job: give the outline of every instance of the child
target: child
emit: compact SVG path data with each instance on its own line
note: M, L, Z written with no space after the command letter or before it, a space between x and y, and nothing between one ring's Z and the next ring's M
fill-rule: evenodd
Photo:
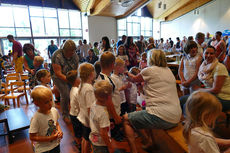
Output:
M44 59L43 57L39 56L35 56L34 59L33 63L34 67L34 69L32 73L30 74L32 74L29 81L30 81L30 84L29 84L31 88L35 88L34 87L36 84L36 76L35 78L36 74L36 71L37 73L40 69L44 69L43 65Z
M127 92L127 96L126 96L127 98L128 108L127 112L129 113L130 112L136 111L137 97L137 88L136 84L131 82L131 88L129 88ZM137 76L140 72L140 71L137 67L133 67L130 69L130 73L134 75L135 76Z
M141 69L141 70L147 67L147 54L148 53L144 52L141 54L141 58L142 58L139 64L139 69Z
M107 109L106 104L109 100L111 98L112 90L112 86L108 81L102 80L97 82L94 86L95 90L94 91L96 99L96 103L93 104L90 109L90 129L91 127L90 139L92 143L93 147L93 153L111 153L114 151L113 150L110 138L108 134L109 132L110 124L109 115Z
M86 62L93 64L98 60L98 57L94 54L94 50L93 49L89 49L88 52L88 56L86 58Z
M120 45L118 48L117 57L123 59L125 62L127 67L129 64L128 55L126 54L125 47L124 45Z
M117 86L117 87L119 91L119 95L121 99L120 100L120 104L121 102L120 107L121 107L118 115L124 115L127 110L128 107L127 106L125 94L125 91L126 89L131 87L131 84L130 83L126 84L125 83L126 80L124 75L125 67L125 61L120 58L116 58L114 68L113 75L112 73L111 78L113 78L113 80Z
M85 153L89 153L90 144L89 139L90 130L89 125L89 114L91 105L96 101L95 99L93 86L92 85L94 81L95 77L95 71L93 65L88 63L82 63L79 68L79 72L81 81L78 94L80 111L78 115L78 118L79 120L82 124L82 138L83 136L82 145L82 152Z
M225 147L230 146L230 144L229 140L220 139L214 137L211 131L211 129L215 124L216 119L220 114L222 110L222 106L215 96L209 93L205 92L201 92L197 91L199 92L194 92L188 99L186 103L186 122L185 122L183 134L188 144L190 153L219 153L220 151L218 145ZM230 151L229 149L226 151Z
M82 125L80 121L77 118L78 115L80 110L79 106L78 95L78 89L80 82L80 81L77 77L78 72L76 71L78 70L72 70L67 73L66 78L67 80L72 86L70 93L70 118L72 123L75 136L76 147L77 146L79 150L80 153L81 149L81 145L82 129Z
M200 82L197 76L201 62L201 56L197 54L197 50L198 48L196 42L192 41L188 41L184 47L185 56L181 59L181 61L179 69L179 75L180 77L183 90L183 94L186 95L192 92L193 91L192 88L194 85L200 85Z
M42 86L38 86L36 87L35 87L31 94L31 96L35 105L39 108L32 118L31 120L29 132L31 141L35 141L35 152L42 152L59 153L60 151L60 139L62 139L63 135L62 131L58 122L59 116L58 111L53 107L52 106L53 101L52 94L51 90L46 87Z
M45 69L43 69L39 70L36 74L36 78L38 82L39 80L40 85L46 86L47 87L51 89L50 85L49 85L51 80L51 76L49 71Z
M98 42L94 42L94 46L93 50L95 55L98 56L99 55Z

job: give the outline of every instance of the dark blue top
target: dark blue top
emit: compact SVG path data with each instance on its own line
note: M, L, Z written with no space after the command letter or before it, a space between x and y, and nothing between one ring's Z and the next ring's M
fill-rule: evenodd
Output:
M52 57L53 53L59 48L55 45L49 45L48 48L48 52L50 53L50 57Z

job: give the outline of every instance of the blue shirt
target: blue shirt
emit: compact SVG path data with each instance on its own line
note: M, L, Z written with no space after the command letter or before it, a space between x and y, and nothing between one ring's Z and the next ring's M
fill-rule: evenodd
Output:
M48 47L48 51L50 55L50 57L52 57L53 53L59 48L55 45L49 45Z

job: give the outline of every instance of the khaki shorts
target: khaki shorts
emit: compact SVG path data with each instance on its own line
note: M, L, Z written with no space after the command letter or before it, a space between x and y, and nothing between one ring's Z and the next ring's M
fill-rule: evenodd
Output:
M19 73L23 72L23 62L24 64L23 56L19 57L15 60L15 70L18 74Z

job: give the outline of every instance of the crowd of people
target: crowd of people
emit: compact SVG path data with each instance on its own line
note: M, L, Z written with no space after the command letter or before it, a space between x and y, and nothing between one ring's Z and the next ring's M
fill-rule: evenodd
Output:
M54 107L53 94L60 95L60 103L63 120L67 123L71 122L73 126L76 145L82 153L90 153L89 146L92 145L93 153L100 153L113 152L115 148L109 139L113 138L117 141L124 141L125 137L128 141L132 153L138 153L135 141L135 132L139 132L142 136L143 140L143 149L147 150L154 149L155 144L151 129L169 129L175 127L180 122L183 111L186 118L184 128L184 136L189 146L190 152L219 152L218 145L228 147L230 144L227 140L221 139L215 139L211 131L211 126L215 121L220 112L230 110L230 65L228 40L227 37L222 37L222 33L217 30L215 37L211 38L200 32L196 34L195 39L191 36L182 40L178 37L176 38L177 42L175 44L170 37L165 43L163 37L158 41L150 38L146 41L142 35L138 41L134 42L133 37L123 35L121 39L116 43L113 41L110 42L108 37L103 37L100 43L94 42L93 46L85 40L79 40L78 47L73 40L66 40L59 49L52 40L47 53L51 59L51 63L50 67L44 64L44 59L36 53L33 44L26 44L23 46L14 39L12 35L6 36L13 44L13 53L12 65L15 65L15 71L19 73L23 71L23 64L25 70L29 72L32 91L31 96L38 109L31 120L30 130L29 131L31 140L35 142L35 152L60 152L60 141L63 137L63 133L58 122L59 115L57 111ZM179 68L179 75L184 96L179 98L177 92L176 79L171 70L167 67L166 52L182 52L182 56ZM50 87L51 78L52 78L54 88ZM137 111L139 105L142 109Z

